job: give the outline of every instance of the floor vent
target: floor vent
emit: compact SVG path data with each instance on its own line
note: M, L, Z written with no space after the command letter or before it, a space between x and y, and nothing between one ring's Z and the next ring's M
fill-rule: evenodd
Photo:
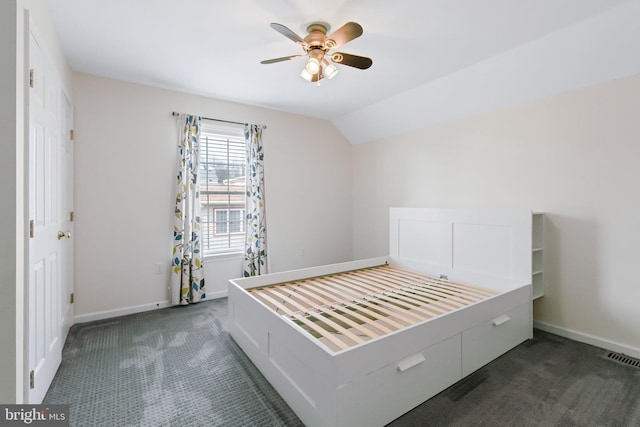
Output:
M626 355L614 352L609 352L607 356L607 358L623 364L637 368L640 368L640 360L626 356Z

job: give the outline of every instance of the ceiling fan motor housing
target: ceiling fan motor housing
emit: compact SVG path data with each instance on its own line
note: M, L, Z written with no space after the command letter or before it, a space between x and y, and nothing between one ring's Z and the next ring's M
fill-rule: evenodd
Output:
M308 35L304 39L307 45L307 51L314 49L320 49L328 50L328 48L324 49L326 37L327 27L321 24L310 24L307 28Z

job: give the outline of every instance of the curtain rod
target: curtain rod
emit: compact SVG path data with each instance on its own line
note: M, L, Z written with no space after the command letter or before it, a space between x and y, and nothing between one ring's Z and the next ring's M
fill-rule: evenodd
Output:
M219 119L217 119L205 117L201 117L202 119L215 121L227 123L243 125L247 123L236 122L234 121L230 121ZM179 113L174 111L173 113L172 111L172 116L177 117L181 114ZM265 125L263 125L263 128L265 129L268 127Z

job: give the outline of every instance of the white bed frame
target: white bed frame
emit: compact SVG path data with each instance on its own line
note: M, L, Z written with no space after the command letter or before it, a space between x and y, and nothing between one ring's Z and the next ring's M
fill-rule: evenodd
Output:
M390 249L389 256L232 280L229 285L229 333L299 417L308 426L383 426L486 364L532 336L532 300L531 277L532 219L531 211L390 208ZM252 295L249 289L385 264L497 291L496 295L343 350L333 350Z

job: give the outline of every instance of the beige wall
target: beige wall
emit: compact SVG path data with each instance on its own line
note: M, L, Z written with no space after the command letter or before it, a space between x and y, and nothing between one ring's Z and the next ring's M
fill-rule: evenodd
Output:
M386 254L388 242L387 210L389 206L425 207L517 207L546 212L545 249L545 266L546 296L535 303L535 319L586 336L621 344L639 354L640 292L635 266L640 240L640 199L638 194L640 147L640 76L635 76L440 125L367 144L354 146L354 251L356 258Z
M75 123L75 289L76 295L75 314L80 321L90 319L92 314L105 311L117 314L128 307L153 306L168 299L168 288L174 194L174 172L177 138L176 119L171 116L172 111L188 112L226 120L267 124L264 135L267 213L271 270L278 271L349 260L352 256L351 165L351 147L330 122L192 95L100 78L82 74L74 74ZM208 294L216 296L226 291L227 279L241 276L241 264L239 259L206 261L205 274ZM155 274L155 265L160 262L166 267L166 274Z
M637 194L640 123L640 77L636 76L358 146L351 147L329 122L191 95L70 73L42 0L0 1L0 52L9 72L0 75L0 129L5 136L0 164L0 219L9 238L0 243L0 322L3 342L16 342L0 349L0 402L21 402L24 390L23 353L24 189L24 38L23 12L26 8L68 89L73 81L76 127L75 314L81 316L99 312L115 312L129 307L154 305L167 300L168 274L155 275L156 262L169 262L172 192L175 137L175 123L170 111L190 112L223 119L267 124L267 190L272 272L388 253L387 211L392 206L521 207L547 212L545 263L546 296L535 304L536 320L640 352L640 313L637 309L640 293L633 266L640 241L640 201ZM205 264L209 293L225 292L226 280L240 270L238 260L218 260Z

